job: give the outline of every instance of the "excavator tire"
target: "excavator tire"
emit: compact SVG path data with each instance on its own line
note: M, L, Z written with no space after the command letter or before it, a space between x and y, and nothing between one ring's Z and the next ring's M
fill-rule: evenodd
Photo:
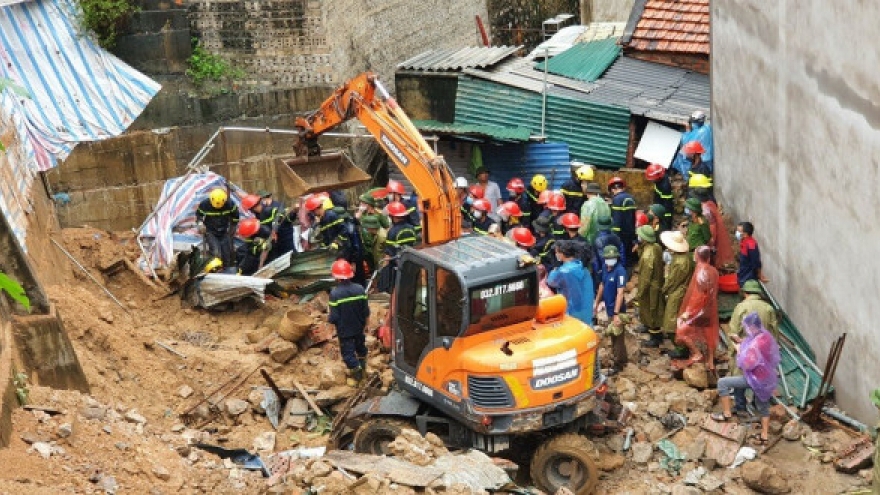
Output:
M390 453L388 449L388 444L395 440L400 434L403 429L410 428L414 429L414 425L411 421L395 418L380 417L370 419L363 423L357 430L354 435L353 443L355 452L377 455L386 455Z
M562 487L566 487L577 495L589 495L594 494L598 483L598 472L590 453L591 444L586 437L576 434L562 434L549 439L539 446L532 459L530 466L530 472L533 483L541 490L547 493L555 493Z

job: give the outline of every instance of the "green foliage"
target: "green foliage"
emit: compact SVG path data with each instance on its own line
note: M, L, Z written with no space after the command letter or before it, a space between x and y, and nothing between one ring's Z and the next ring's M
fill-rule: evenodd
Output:
M13 372L13 384L15 388L16 395L20 405L26 405L28 402L29 394L28 379L26 373L17 372Z
M24 289L14 280L10 278L4 273L0 272L0 292L4 291L8 293L12 299L20 304L28 311L30 311L30 301Z
M221 82L228 79L238 79L244 77L245 73L240 69L235 68L231 64L221 57L207 52L195 38L192 43L194 44L192 54L188 60L190 68L185 72L192 80L195 85L200 86L209 81L216 82Z
M82 11L82 23L85 28L94 34L101 47L108 49L114 47L120 30L137 9L129 0L79 0Z

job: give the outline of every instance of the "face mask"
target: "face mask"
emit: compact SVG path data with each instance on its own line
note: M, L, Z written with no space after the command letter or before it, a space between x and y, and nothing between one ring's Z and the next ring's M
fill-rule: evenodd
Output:
M473 199L469 196L468 195L465 199L465 203L466 205L470 205L473 203Z
M513 190L508 189L507 192L509 197L511 198L515 198L516 196L516 192Z
M510 215L502 211L503 212L498 212L499 217L505 222L508 222L510 219Z
M684 211L685 215L689 215L691 214L691 210L689 208L685 208Z
M741 240L742 240L743 233L739 231L736 231L735 234L735 236L738 241Z
M483 214L483 212L478 210L473 213L475 219L479 219L482 218Z
M606 259L605 262L608 267L614 267L617 263L618 260L616 258L612 258L610 259Z
M663 261L666 265L667 264L671 263L672 259L672 255L670 252L666 251L664 251L663 254Z

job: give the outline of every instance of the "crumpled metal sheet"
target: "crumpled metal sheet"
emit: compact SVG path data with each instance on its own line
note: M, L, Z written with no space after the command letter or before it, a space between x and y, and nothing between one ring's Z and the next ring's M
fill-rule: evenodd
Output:
M253 297L261 303L265 303L265 289L273 280L248 276L210 273L204 276L198 283L199 305L205 308L209 308L224 302L235 301L248 297Z

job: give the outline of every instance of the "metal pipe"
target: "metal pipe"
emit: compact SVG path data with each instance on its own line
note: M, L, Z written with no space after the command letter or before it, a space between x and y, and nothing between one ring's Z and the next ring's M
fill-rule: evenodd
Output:
M823 407L822 412L835 419L864 433L869 431L868 426L854 419L847 416L840 411L836 409L828 407Z
M794 419L799 422L801 421L801 417L793 410L777 398L772 396L772 400L783 407L790 416Z
M74 257L62 246L54 239L49 240L59 249L79 268L97 285L121 308L127 313L130 314L129 310L101 283Z
M792 360L805 376L805 384L804 391L810 390L808 387L809 383L809 374L800 363L800 362L795 359L792 351L788 347L784 345L780 347L788 353ZM805 401L801 402L800 407L805 407L806 405ZM806 396L806 392L804 392L804 397Z
M239 127L223 127L222 129L228 131L262 133L272 133L290 135L298 135L301 133L294 129L261 128ZM372 134L359 134L332 132L321 133L321 136L332 137L364 138L373 138Z
M777 365L780 380L782 381L784 390L786 394L787 398L789 402L793 403L793 397L787 382L787 379L783 370L781 364Z

